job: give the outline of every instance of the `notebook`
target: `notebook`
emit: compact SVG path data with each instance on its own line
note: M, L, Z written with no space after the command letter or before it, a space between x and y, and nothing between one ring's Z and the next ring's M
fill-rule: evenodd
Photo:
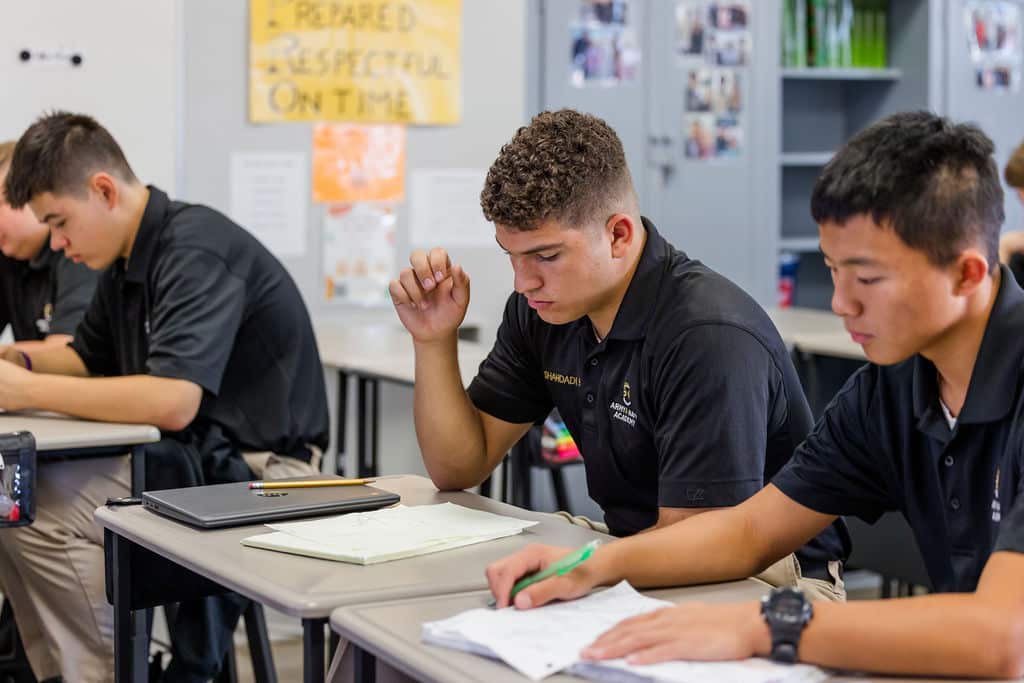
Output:
M244 538L241 543L246 546L357 564L367 565L448 550L517 534L538 523L472 509L448 502L440 504L408 507L401 505L386 509L291 523L267 524L274 532Z
M249 490L247 481L233 483L143 492L142 496L143 506L158 514L202 528L216 528L343 512L374 509L397 503L401 498L396 494L365 485L278 490Z
M474 609L444 620L425 623L422 628L422 640L427 643L469 652L501 660L532 680L539 680L562 671L593 680L622 682L723 683L816 683L828 679L825 671L809 665L783 665L764 659L752 659L735 662L694 662L676 661L650 665L630 665L622 659L597 662L580 660L578 653L623 619L672 605L672 603L644 596L624 581L613 587L573 601L553 603L536 609L522 611L510 608L500 610Z

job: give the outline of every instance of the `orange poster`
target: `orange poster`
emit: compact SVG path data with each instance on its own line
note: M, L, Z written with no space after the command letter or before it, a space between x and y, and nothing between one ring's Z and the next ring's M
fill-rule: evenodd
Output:
M404 198L405 147L406 135L405 127L400 125L365 125L320 123L313 127L313 170L312 175L313 201L321 202L399 201Z

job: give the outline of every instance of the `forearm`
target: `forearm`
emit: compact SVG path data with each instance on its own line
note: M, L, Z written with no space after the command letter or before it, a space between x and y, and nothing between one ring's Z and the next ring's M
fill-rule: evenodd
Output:
M56 334L48 336L41 340L29 340L16 342L11 346L15 349L27 352L31 351L36 352L48 349L63 348L74 339L71 335Z
M1014 625L1009 607L982 600L975 594L941 594L894 600L841 603L815 602L813 618L802 635L799 652L801 660L829 667L885 673L959 677L999 678L1016 678L1022 675L1022 635L1020 625Z
M48 410L93 420L146 424L152 424L163 430L176 431L183 429L194 417L198 401L194 406L183 400L182 391L170 390L169 383L186 383L184 381L143 375L103 378L85 378L33 373L31 380L25 388L26 406L33 409Z
M484 433L479 413L468 397L462 383L457 356L457 340L453 335L451 340L415 345L414 419L417 437L426 468L436 486L444 490L462 489L477 485L490 473Z
M89 372L79 355L69 345L52 343L47 340L43 342L37 342L38 346L22 348L20 344L6 349L4 353L4 358L22 367L28 367L24 355L28 356L32 372L39 374L68 375L78 377L87 377Z
M637 587L673 586L736 580L756 574L775 561L758 541L756 532L747 521L748 517L740 507L708 511L664 527L651 530L604 546L593 557L600 584L613 584L625 579Z

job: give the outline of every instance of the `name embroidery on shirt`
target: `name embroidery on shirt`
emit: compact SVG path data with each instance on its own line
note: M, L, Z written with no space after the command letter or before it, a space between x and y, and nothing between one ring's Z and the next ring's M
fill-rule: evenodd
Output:
M992 510L992 515L991 517L992 521L997 523L1001 521L1001 503L999 499L1000 468L998 466L995 473L994 495L991 508Z
M612 401L609 407L612 412L612 417L623 422L631 427L635 427L637 419L637 413L630 408L632 402L631 385L627 379L623 384L622 396L621 401L616 400Z
M572 386L581 386L581 378L577 376L565 375L565 374L553 372L548 370L544 370L543 375L545 380L554 383Z

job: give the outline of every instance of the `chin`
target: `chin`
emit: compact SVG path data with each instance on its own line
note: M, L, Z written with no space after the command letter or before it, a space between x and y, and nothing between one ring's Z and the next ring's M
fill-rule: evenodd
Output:
M868 345L864 345L862 348L869 361L877 365L894 365L902 362L914 356L916 352L909 352L899 349L873 349Z

